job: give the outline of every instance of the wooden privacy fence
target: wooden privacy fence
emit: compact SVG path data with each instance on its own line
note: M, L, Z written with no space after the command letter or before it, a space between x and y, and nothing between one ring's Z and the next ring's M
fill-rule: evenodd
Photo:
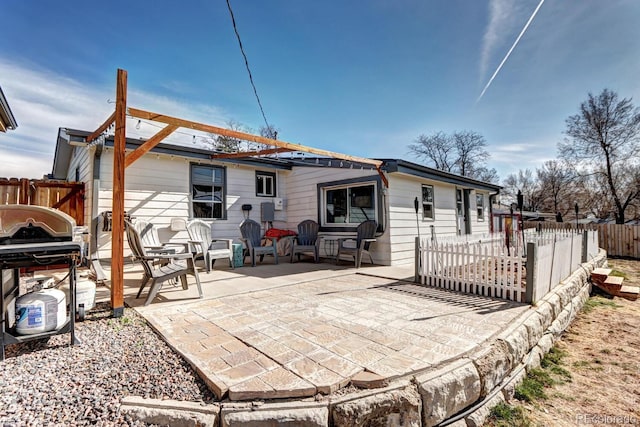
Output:
M578 224L578 230L597 230L599 237L599 247L607 251L608 256L640 259L640 225L614 224L588 224L584 225ZM576 230L576 224L569 222L558 223L550 222L536 222L530 221L525 223L525 228L534 227L539 227L545 230L555 230L559 229L568 230Z
M84 226L84 183L77 183L62 181L46 180L12 179L0 178L0 204L15 204L34 205L59 209L74 218L77 226Z
M522 246L508 248L504 245L505 239L498 234L485 239L469 239L465 242L453 241L438 242L430 239L416 240L416 282L427 285L464 293L468 293L519 302L534 303L539 300L586 261L596 256L598 252L598 232L593 230L576 233L571 231L546 232L535 232L528 230L523 234L527 250L522 252Z

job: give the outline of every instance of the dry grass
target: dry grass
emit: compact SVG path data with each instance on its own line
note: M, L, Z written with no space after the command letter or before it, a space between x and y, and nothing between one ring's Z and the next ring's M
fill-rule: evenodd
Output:
M632 302L619 298L611 299L598 296L590 298L585 308L556 345L557 350L565 354L559 364L570 373L571 380L544 389L546 398L519 404L530 425L539 426L614 425L640 425L640 301ZM626 284L640 285L640 261L609 260L609 267L624 273Z

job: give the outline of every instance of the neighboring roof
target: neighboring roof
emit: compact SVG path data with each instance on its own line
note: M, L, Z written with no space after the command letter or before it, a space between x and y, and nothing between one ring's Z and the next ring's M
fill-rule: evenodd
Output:
M0 86L0 131L5 132L8 130L15 130L18 125Z
M278 157L249 157L228 159L220 158L214 160L257 167L266 167L276 169L291 169L295 166L306 167L354 168L375 170L374 165L327 158L302 156L282 156ZM402 173L433 180L449 183L467 188L471 188L491 192L499 192L500 186L438 170L399 159L375 159L383 162L382 169L389 173ZM60 128L55 153L52 178L65 180L73 150L73 145L88 145L84 139L91 132L65 128ZM164 143L160 143L151 150L152 153L178 156L199 160L212 160L213 151L205 149ZM145 140L126 138L126 149L134 149L143 144ZM113 147L113 136L107 136L104 141L105 147Z
M498 185L473 179L459 175L435 169L400 159L378 159L384 162L384 168L387 172L392 173L396 172L403 173L423 178L445 182L465 187L492 192L499 192L502 187Z

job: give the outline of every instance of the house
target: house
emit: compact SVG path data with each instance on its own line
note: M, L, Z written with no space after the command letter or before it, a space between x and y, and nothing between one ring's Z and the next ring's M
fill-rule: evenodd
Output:
M379 172L374 165L322 157L289 156L212 158L213 151L204 149L161 143L127 168L124 200L126 213L133 217L145 219L158 225L166 240L185 238L185 231L171 226L173 218L200 218L210 221L215 237L239 239L239 224L248 216L266 226L295 230L300 220L311 219L320 222L323 239L321 255L332 255L335 250L335 238L353 235L357 224L366 219L374 219L379 223L377 240L372 248L375 264L395 265L413 263L415 238L419 234L424 237L434 234L440 236L490 232L490 209L493 197L501 190L499 186L444 172L399 159L383 159ZM102 259L110 257L110 233L99 224L102 213L110 211L112 201L113 137L101 138L89 144L84 141L89 132L60 128L58 136L51 178L85 182L86 224L92 224L92 233L97 239L95 245ZM126 149L130 150L142 145L144 140L126 139ZM418 212L413 207L417 198Z
M14 130L18 127L15 117L14 117L9 105L1 88L0 89L0 132L5 132L8 130Z

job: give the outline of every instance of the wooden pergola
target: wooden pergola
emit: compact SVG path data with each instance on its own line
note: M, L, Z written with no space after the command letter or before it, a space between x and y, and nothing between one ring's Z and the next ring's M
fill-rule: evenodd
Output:
M309 153L346 161L374 165L386 187L388 182L381 169L382 161L338 153L260 136L151 112L127 106L127 71L118 68L117 75L115 112L92 133L86 137L86 142L90 143L96 139L115 122L114 145L112 214L112 235L111 306L115 317L122 316L124 308L124 215L125 169L152 149L159 143L180 128L190 129L266 145L273 148L244 152L212 154L211 159L242 158L294 151ZM167 125L133 151L125 154L126 136L126 116L162 123Z

